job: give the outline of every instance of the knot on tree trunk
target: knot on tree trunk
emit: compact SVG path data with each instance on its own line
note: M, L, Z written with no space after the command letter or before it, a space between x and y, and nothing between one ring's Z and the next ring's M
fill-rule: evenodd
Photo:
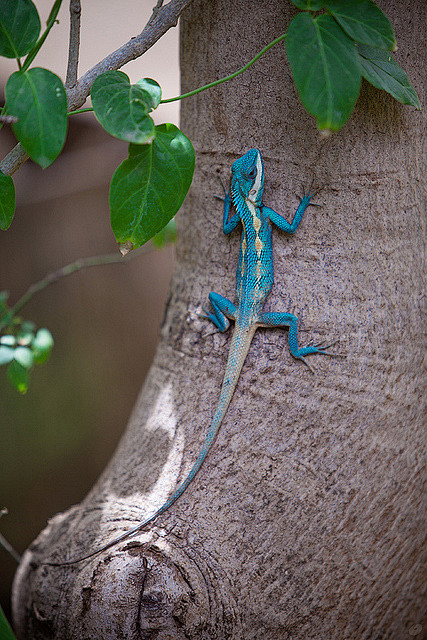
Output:
M213 557L202 549L169 534L167 539L158 537L155 543L129 541L74 567L54 567L42 565L35 561L31 551L26 552L15 582L15 588L26 593L25 603L17 613L16 620L19 637L71 640L77 638L96 640L143 639L173 640L222 638L241 638L241 622L229 579ZM69 611L78 601L80 610L70 617ZM64 587L63 574L66 570L68 577ZM100 619L100 609L104 613Z

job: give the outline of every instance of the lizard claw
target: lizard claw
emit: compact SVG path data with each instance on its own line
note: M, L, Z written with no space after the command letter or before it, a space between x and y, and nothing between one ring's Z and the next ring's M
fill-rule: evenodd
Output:
M324 345L325 341L325 340L322 341L313 345L314 348L318 349L317 352L318 353L332 357L347 357L347 354L343 353L331 353L327 351L326 350L338 343L340 342L340 341L339 337L338 339L328 344ZM320 349L318 348L321 347Z
M210 310L206 309L205 305L201 307L201 313L199 310L197 313L198 317L212 321L212 315L213 315Z
M313 191L312 190L314 182L314 177L311 182L307 192L303 184L302 188L302 192L303 194L302 198L299 194L295 194L299 201L302 202L303 199L309 199L309 205L312 206L323 206L321 205L316 203L312 203L311 200L314 197L323 189L325 185L320 186L320 187Z
M227 196L227 191L224 184L222 179L220 175L218 173L218 178L220 182L223 189L225 195L226 194Z
M312 367L304 357L300 356L299 358L308 368L310 372L314 375L315 375L315 371Z
M321 344L317 345L322 347L322 349L318 351L320 352L318 353L322 353L331 357L347 357L347 353L334 353L326 352L326 350L340 342L339 338L334 341L326 345L322 346L324 342L323 340Z
M326 355L332 357L346 357L346 354L340 353L331 353L326 350L339 342L339 338L337 340L325 345L325 340L317 343L313 344L313 339L309 341L306 346L300 349L295 353L293 353L294 357L302 360L313 374L315 373L314 369L310 366L305 357L305 356L309 355L318 354Z

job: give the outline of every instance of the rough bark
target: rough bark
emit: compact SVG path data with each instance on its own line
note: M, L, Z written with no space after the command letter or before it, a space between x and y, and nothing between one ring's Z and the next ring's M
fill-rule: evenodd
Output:
M423 115L365 85L355 114L341 133L323 141L299 104L281 45L235 81L185 102L181 126L194 142L197 160L195 179L180 219L178 257L157 355L120 446L102 477L83 503L54 518L26 553L14 583L15 624L20 638L128 638L308 639L345 638L395 640L424 637L422 588L423 498L422 487L424 387L422 293L423 289L422 152ZM311 358L319 373L315 376L289 355L284 331L258 331L231 407L213 451L187 493L152 528L82 564L61 569L39 565L41 560L73 557L101 545L154 510L189 471L213 414L230 336L206 335L207 327L195 314L211 289L232 297L239 240L237 233L224 239L221 229L221 206L211 198L218 191L217 170L225 177L233 160L253 145L263 150L266 172L265 203L280 212L289 212L297 205L293 194L315 177L327 185L321 195L322 208L310 209L294 237L274 233L276 282L269 308L295 312L301 319L302 341L340 338L339 350L347 352L347 359ZM185 16L182 29L183 91L229 73L285 30L294 9L279 0L264 3L215 1L194 3ZM380 3L397 31L399 59L421 91L420 46L422 39L422 2L403 3L391 0Z

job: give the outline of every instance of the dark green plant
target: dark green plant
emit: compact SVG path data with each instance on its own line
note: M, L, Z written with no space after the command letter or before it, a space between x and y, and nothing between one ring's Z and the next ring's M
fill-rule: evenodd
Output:
M161 103L187 98L235 77L246 70L273 46L286 39L286 50L299 96L304 106L316 119L318 128L325 133L339 130L349 118L359 95L362 77L375 86L386 91L401 102L420 109L420 102L405 73L394 60L391 53L397 46L390 21L372 0L291 0L302 11L291 20L287 31L266 46L250 61L232 74L176 98L162 99L161 86L154 80L145 78L132 85L127 75L117 69L135 56L136 41L141 38L141 54L147 48L152 24L161 25L160 36L171 26L180 13L192 0L171 0L164 8L159 0L146 27L132 42L132 52L127 51L128 43L77 81L78 37L80 8L78 0L71 0L71 20L69 65L67 74L68 104L66 90L60 78L47 69L30 66L55 23L62 0L55 0L42 36L37 9L31 0L0 0L0 55L17 60L18 69L7 81L5 92L6 101L1 113L0 122L10 124L23 150L35 162L44 168L50 165L61 152L66 138L68 116L92 110L101 126L112 135L129 143L129 157L119 165L112 178L109 197L112 229L123 254L155 238L155 244L171 238L169 229L162 233L184 201L192 180L195 158L191 141L173 124L155 126L150 114ZM21 391L27 391L30 368L39 362L37 332L26 322L16 317L17 307L7 307L7 295L3 292L0 301L0 364L7 364L9 380ZM10 162L0 162L0 229L7 230L12 223L15 207L15 190L11 175L26 157L22 152ZM72 104L82 105L90 89L92 108L72 110Z

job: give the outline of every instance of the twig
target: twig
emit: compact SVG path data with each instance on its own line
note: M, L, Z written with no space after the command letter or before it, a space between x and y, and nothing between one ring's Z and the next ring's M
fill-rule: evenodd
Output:
M6 539L0 532L0 544L15 560L18 564L19 564L21 560L21 556L20 555Z
M0 533L0 544L16 561L19 564L21 560L21 556L16 551L11 544L7 541L5 537ZM6 508L1 508L0 511L0 518L4 515L8 515L8 509Z
M29 157L22 147L19 142L4 158L0 164L0 169L5 175L10 175L16 171Z
M168 4L158 9L153 21L148 23L140 34L130 40L105 58L83 75L72 92L69 92L68 99L68 107L70 111L78 108L82 105L89 94L92 84L97 77L108 70L116 70L120 68L125 64L139 57L154 45L171 27L176 26L180 15L185 8L193 1L191 0L171 0Z
M150 25L154 20L163 4L163 0L158 0L155 6L152 11L152 14L149 20L148 21L146 26Z
M31 285L23 295L8 312L8 318L13 317L24 307L35 294L43 290L60 279L77 272L85 268L96 266L102 266L115 263L125 264L137 257L154 249L151 244L147 244L139 249L129 252L124 257L120 254L115 253L89 257L90 258L82 258L59 269L46 275L43 279ZM0 321L0 329L3 325Z
M66 80L65 85L69 90L77 84L78 63L79 59L80 35L80 30L81 8L80 0L70 0L70 28L69 51Z
M127 63L139 57L154 45L171 27L176 26L180 15L186 7L190 5L193 0L170 0L165 6L155 7L157 11L152 21L149 21L141 33L107 56L82 76L75 86L67 90L68 106L69 111L73 111L82 106L89 94L92 84L97 77L108 70L117 70ZM7 175L13 174L28 157L18 143L0 163L0 170Z

